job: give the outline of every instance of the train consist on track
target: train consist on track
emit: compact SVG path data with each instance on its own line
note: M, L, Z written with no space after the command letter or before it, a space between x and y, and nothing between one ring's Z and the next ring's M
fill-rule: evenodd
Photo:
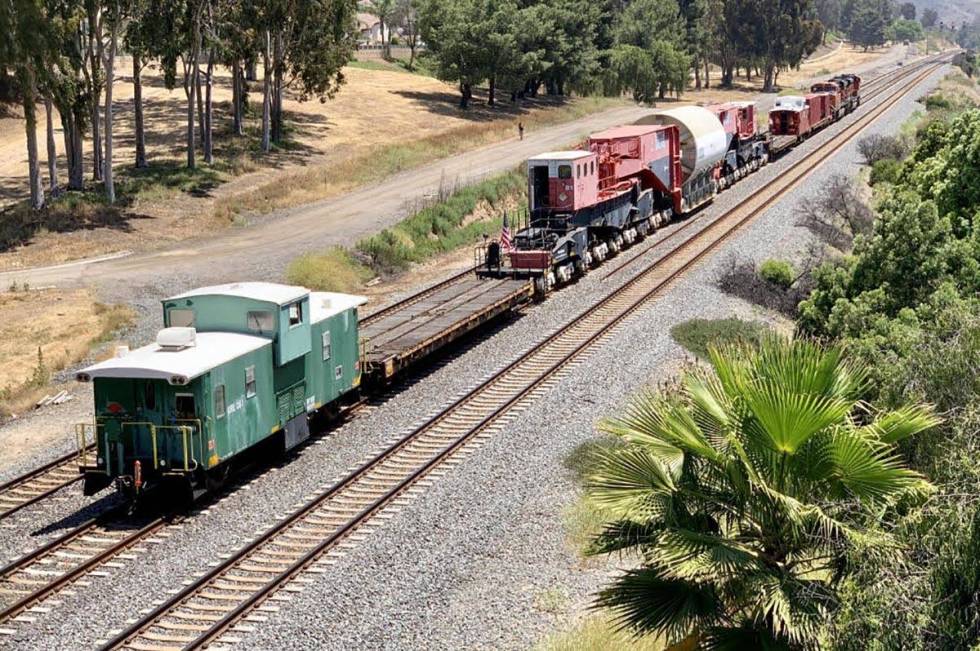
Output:
M491 244L480 260L486 274L533 278L539 295L567 283L660 226L711 202L717 193L768 163L771 158L854 110L860 104L860 78L849 73L812 85L809 95L780 97L769 115L769 131L758 130L754 102L736 102L706 106L687 106L659 111L632 124L593 134L581 149L541 154L527 161L529 212L515 235L513 248L506 252Z
M769 132L759 132L754 102L682 107L656 112L634 124L595 133L581 150L543 154L528 160L529 216L506 253L497 242L483 249L478 274L469 272L359 321L358 310L366 298L262 282L244 282L197 289L162 301L164 327L153 344L88 367L77 374L79 380L93 383L95 419L77 427L80 450L96 450L82 469L85 494L92 494L112 484L132 497L152 486L161 486L166 494L186 502L220 484L244 454L289 451L309 437L312 425L359 401L363 377L380 383L470 330L574 279L662 225L711 201L717 193L767 163L773 155L858 107L861 80L851 74L813 85L810 95L781 98L769 116Z

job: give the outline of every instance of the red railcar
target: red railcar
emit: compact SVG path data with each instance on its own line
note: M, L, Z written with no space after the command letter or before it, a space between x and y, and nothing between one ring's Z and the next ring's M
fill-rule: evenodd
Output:
M800 139L810 132L810 113L806 98L802 96L784 96L778 98L773 108L769 113L769 131L774 136L794 136Z
M835 111L836 97L835 93L812 93L805 96L807 106L809 114L809 126L811 132L823 127L832 122L836 117Z

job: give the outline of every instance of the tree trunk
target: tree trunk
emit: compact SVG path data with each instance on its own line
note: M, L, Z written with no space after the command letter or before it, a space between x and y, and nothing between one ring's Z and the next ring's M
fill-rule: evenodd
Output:
M390 48L386 36L385 30L386 26L384 18L379 17L379 23L381 32L382 56L383 59L388 60L390 59Z
M488 106L495 106L496 82L495 75L490 75L489 79L488 100Z
M771 61L767 61L765 65L765 71L763 92L774 92L775 89L774 84L774 65Z
M145 137L143 104L142 99L142 85L141 72L143 65L141 57L138 53L133 53L134 117L135 141L135 168L144 168L148 167L146 156Z
M204 104L204 100L201 81L202 75L199 62L201 51L199 46L193 67L194 71L193 77L196 87L198 132L198 140L203 149L205 142L205 129Z
M209 164L213 163L212 128L213 109L212 104L213 70L214 72L214 51L212 48L209 52L206 76L205 102L204 117L204 137L203 141L205 162Z
M32 209L38 210L44 207L44 191L40 168L37 143L37 131L35 92L35 78L34 71L30 64L26 64L18 72L23 101L29 168L30 200Z
M79 102L74 105L60 110L68 171L68 189L76 191L82 190L84 186L84 172L83 139L79 126L84 118L85 107Z
M263 88L262 140L262 150L269 153L271 145L270 140L271 97L270 99L271 87L271 65L270 58L271 36L268 30L265 31L265 42L262 53L264 69Z
M695 61L693 66L695 77L695 90L699 90L702 88L702 84L700 70L700 62Z
M49 181L49 190L53 196L58 190L57 165L57 158L56 145L54 135L54 131L52 101L50 97L46 97L44 101L45 105L47 158Z
M111 205L115 203L116 198L114 186L113 169L113 106L114 62L117 46L117 20L111 26L109 49L104 63L106 72L105 115L105 152L103 176L107 203Z
M240 61L236 59L232 62L232 67L233 85L232 83L233 96L232 100L233 106L233 131L236 136L243 136L242 103L242 90L241 67Z
M272 99L272 142L281 142L284 136L283 131L283 118L282 99L284 80L283 81L285 67L283 37L281 31L275 35L273 54L273 69L274 73Z
M461 97L459 106L463 109L467 109L469 107L469 103L472 97L472 88L470 84L461 82L460 87Z
M710 61L706 58L704 62L704 88L706 89L710 88Z
M197 61L199 54L200 30L199 17L195 15L193 27L191 60L188 62L186 83L187 89L187 167L191 169L196 168L195 121L195 106L197 102L197 91L198 87L196 79L197 67Z
M253 56L246 62L245 69L245 80L253 82L257 80L257 57Z
M89 23L89 58L91 70L90 79L90 105L93 148L93 180L101 181L103 172L100 110L102 85L99 80L101 69L101 32L95 10L88 13Z

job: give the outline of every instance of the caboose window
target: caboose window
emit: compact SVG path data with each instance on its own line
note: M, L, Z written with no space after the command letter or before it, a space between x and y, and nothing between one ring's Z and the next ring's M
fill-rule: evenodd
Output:
M590 163L590 175L594 175L595 171L595 163L596 162L592 161Z
M298 325L302 322L302 314L301 305L299 302L288 305L289 325L291 327Z
M214 393L214 404L215 418L220 419L224 417L226 413L225 387L223 384L216 387Z
M195 323L194 315L194 311L190 309L171 309L168 313L170 327L193 327Z
M245 372L245 381L246 397L249 398L254 397L256 394L255 365L246 367Z
M571 165L558 165L558 177L561 179L568 179L572 178L572 169Z
M323 361L329 360L331 356L331 349L330 332L324 332L322 335L322 357Z
M273 312L266 310L260 311L249 311L247 314L247 326L250 331L262 333L268 332L272 333L275 329Z
M665 131L658 131L656 136L657 144L657 148L661 147L665 145L667 141L667 135Z

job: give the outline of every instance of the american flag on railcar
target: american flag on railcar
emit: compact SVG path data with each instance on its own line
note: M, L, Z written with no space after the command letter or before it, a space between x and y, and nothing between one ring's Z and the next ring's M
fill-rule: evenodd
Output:
M503 216L503 223L500 238L500 244L503 252L508 252L512 250L513 246L506 211Z

